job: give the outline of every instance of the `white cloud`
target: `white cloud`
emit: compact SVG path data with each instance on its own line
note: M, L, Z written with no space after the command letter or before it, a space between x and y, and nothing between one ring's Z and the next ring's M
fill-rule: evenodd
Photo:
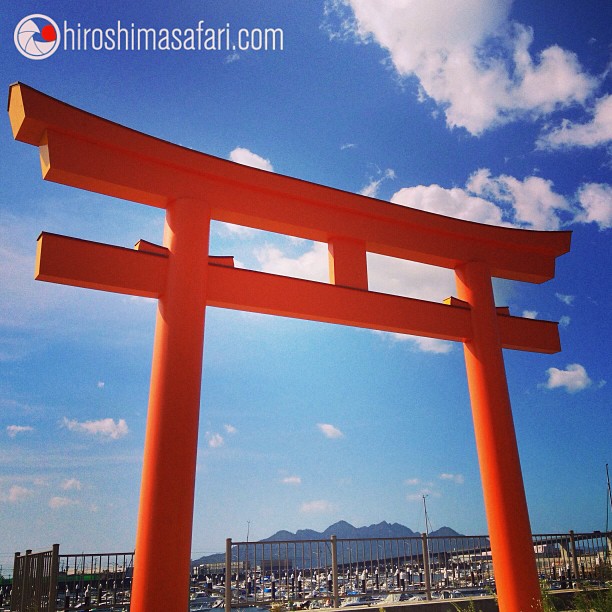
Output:
M524 310L522 314L522 317L529 319L536 319L538 314L538 312L533 310Z
M574 104L583 104L598 82L584 72L575 54L554 45L543 50L534 58L529 50L533 40L533 31L523 25L508 20L512 0L429 0L425 2L409 2L405 0L327 0L328 28L334 36L351 35L363 42L375 42L387 51L393 66L401 77L416 77L420 86L419 100L430 98L443 109L448 127L462 127L472 134L477 135L488 129L520 118L546 115L554 110ZM337 17L341 23L335 27L329 24Z
M97 388L102 389L105 387L105 382L103 381L98 381L97 386Z
M224 445L224 438L218 433L206 432L205 437L209 446L212 448L218 448Z
M82 486L81 482L77 479L73 478L69 479L67 479L62 483L61 488L66 491L71 490L81 490Z
M9 488L8 494L2 494L0 491L0 502L19 503L26 500L33 495L33 491L25 487L18 485L14 485Z
M589 183L581 186L577 193L578 201L583 211L576 216L576 222L586 223L595 222L601 230L612 228L612 186L608 184Z
M290 476L282 478L282 482L283 484L294 485L300 485L302 481L301 477L297 476L293 475L295 476Z
M10 425L6 427L7 434L9 437L14 438L19 434L33 431L34 428L30 426Z
M318 423L317 426L320 431L328 438L333 439L337 439L343 437L344 435L339 429L332 425L323 423Z
M464 484L464 477L462 474L442 473L439 477L441 480L450 481L456 484Z
M367 256L369 289L373 291L401 295L424 300L441 301L455 292L455 281L452 271L442 268L375 254L369 252Z
M438 214L481 223L499 225L503 224L502 212L497 206L482 198L469 195L465 190L458 188L447 189L435 184L433 185L402 188L391 197L391 202L405 206Z
M228 236L242 239L243 238L252 238L257 234L258 230L244 226L238 225L231 223L217 221L213 221L210 228L217 234L222 237L226 237Z
M575 296L573 295L562 294L557 292L556 294L555 292L555 297L565 304L569 306L572 305L575 299Z
M583 147L591 148L608 144L612 139L612 95L607 95L597 100L591 112L592 116L590 121L580 123L564 120L560 126L551 129L542 135L536 144L539 149L549 149Z
M575 202L571 202L562 195L556 192L552 181L533 175L521 179L508 175L492 176L489 169L481 168L470 175L464 188L454 187L449 189L436 185L408 187L398 190L391 198L391 202L412 208L470 221L500 226L511 226L539 230L556 230L570 223L596 223L601 230L612 228L612 185L604 183L584 183L575 194Z
M78 501L70 499L65 497L59 496L54 496L49 500L48 505L51 509L57 509L64 508L70 506L78 505L79 503Z
M379 178L372 178L368 184L360 192L360 194L369 197L373 198L377 197L380 185L386 180L395 179L396 177L395 171L391 169L386 169L383 173L379 172L380 176Z
M579 364L569 364L565 370L561 370L557 368L552 367L547 370L548 380L544 385L547 389L563 388L571 394L591 386L592 382L583 366Z
M571 321L570 317L565 315L560 317L559 322L558 322L560 327L564 328L568 327Z
M269 273L323 282L329 282L328 252L326 243L314 243L312 248L299 256L294 258L288 256L277 247L268 244L257 250L255 254L261 266L262 271Z
M270 161L245 148L237 147L231 151L229 157L231 161L256 168L257 168L271 172L275 171Z
M529 176L521 180L508 175L501 175L497 177L492 177L489 170L484 168L478 170L470 176L466 185L467 190L497 203L498 210L505 206L508 210L508 218L514 225L541 230L557 230L561 224L560 212L569 212L571 207L564 197L554 192L552 181L535 176Z
M300 507L300 512L307 514L326 513L334 510L335 506L330 502L326 500L315 500L308 502L304 502Z
M409 478L411 479L406 479L404 482L404 484L411 486L415 486L420 484L420 479L416 478Z
M90 421L80 422L75 419L71 420L65 417L62 425L71 431L100 437L104 439L108 439L117 440L124 437L129 433L129 429L125 420L120 418L116 423L112 418L107 418L94 421Z
M236 427L230 424L225 424L224 427L225 431L229 434L232 435L237 433L238 431Z
M398 343L407 342L412 344L414 348L422 352L425 352L437 354L447 354L453 350L453 343L449 341L433 338L423 337L397 333L390 333L389 336L393 341Z

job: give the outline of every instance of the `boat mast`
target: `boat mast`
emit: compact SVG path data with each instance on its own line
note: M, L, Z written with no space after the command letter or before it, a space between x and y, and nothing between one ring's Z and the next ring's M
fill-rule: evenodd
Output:
M608 464L606 464L607 488L607 492L606 515L606 533L608 533L609 525L608 518L609 520L609 512L612 507L612 492L610 483L610 479L608 467Z
M429 535L429 530L431 527L431 525L428 517L426 503L426 499L427 495L422 495L424 508L425 526L425 531L427 538Z

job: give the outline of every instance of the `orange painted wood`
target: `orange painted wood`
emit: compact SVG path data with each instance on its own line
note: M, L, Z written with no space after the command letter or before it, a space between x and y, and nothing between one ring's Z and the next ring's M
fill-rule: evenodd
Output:
M35 279L46 281L145 297L158 297L164 288L167 271L168 257L163 255L129 249L44 232L38 237L35 275Z
M509 612L542 608L525 497L501 348L548 352L560 350L556 323L511 317L506 307L495 308L491 283L492 276L537 283L553 278L556 258L570 250L570 232L538 232L477 224L396 205L229 162L154 138L65 104L19 82L9 89L9 117L15 138L38 147L44 179L166 209L166 225L163 248L141 240L135 251L45 233L39 238L36 276L42 280L158 298L158 305L138 524L132 612L154 612L175 609L177 601L187 601L205 308L209 305L439 338L463 342L500 609ZM211 259L207 253L211 218L329 244L331 285L232 268L232 258ZM370 252L455 269L458 295L442 304L368 292L366 253Z
M190 560L200 401L208 260L209 213L201 202L181 201L167 209L164 243L169 252L165 286L158 302L139 509L131 603L131 609L137 612L150 612L182 609L189 597Z
M176 198L205 198L214 219L328 243L338 236L365 243L366 251L451 268L472 260L487 262L493 276L531 282L542 282L554 277L554 259L569 250L571 232L539 232L483 225L412 209L230 162L157 139L70 106L18 82L10 88L9 115L15 138L39 147L45 179L162 208Z
M231 267L231 257L209 257L207 305L225 308L408 334L461 342L470 339L472 332L468 304L454 298L451 304L443 304L337 286ZM147 297L160 297L165 285L168 250L156 245L138 243L139 251L42 232L38 242L36 279L45 281ZM557 323L506 316L505 310L498 314L498 324L503 348L548 353L558 352L560 347Z
M457 296L469 304L472 323L472 337L463 344L476 441L499 605L504 612L522 612L541 609L541 595L533 548L531 531L502 352L498 321L506 315L496 316L490 273L487 265L481 262L470 262L456 270Z

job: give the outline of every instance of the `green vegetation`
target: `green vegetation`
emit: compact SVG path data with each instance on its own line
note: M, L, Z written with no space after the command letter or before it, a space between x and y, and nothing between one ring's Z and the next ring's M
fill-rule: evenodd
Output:
M582 588L576 592L571 602L565 605L559 599L554 597L549 589L544 585L542 585L542 608L543 612L552 612L569 609L579 612L612 612L612 588Z
M612 588L607 588L605 589L585 589L577 593L574 599L574 608L580 612L612 612Z

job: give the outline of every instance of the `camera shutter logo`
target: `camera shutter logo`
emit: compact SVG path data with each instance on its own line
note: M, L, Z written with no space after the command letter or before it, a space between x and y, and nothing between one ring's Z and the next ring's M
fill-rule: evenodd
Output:
M32 14L22 19L17 25L14 32L14 40L17 50L23 55L29 59L38 60L45 59L51 56L60 47L60 30L56 22L47 16L42 14Z

